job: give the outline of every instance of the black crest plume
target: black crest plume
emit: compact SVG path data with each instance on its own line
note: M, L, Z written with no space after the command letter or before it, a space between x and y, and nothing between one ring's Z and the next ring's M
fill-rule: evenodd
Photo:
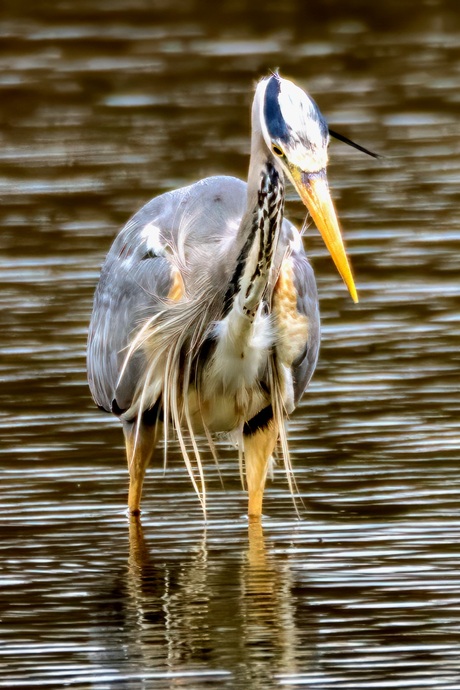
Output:
M340 141L349 145L364 153L377 159L383 158L382 156L367 149L359 144L358 144L341 134L329 128L329 135Z

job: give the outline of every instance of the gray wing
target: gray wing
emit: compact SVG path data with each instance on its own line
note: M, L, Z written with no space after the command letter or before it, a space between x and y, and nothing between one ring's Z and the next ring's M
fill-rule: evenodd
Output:
M293 265L293 280L297 298L297 311L308 319L308 335L304 349L292 364L292 371L294 390L294 403L297 405L309 383L317 364L320 344L320 321L319 306L316 282L313 269L310 264L307 257L297 230L289 221L285 220L283 224L284 243L291 246L291 258Z
M143 355L140 351L131 357L118 388L117 383L126 355L126 349L141 324L155 313L160 300L168 295L172 285L174 267L170 259L171 252L182 252L188 265L190 275L194 273L193 258L200 256L197 247L205 248L208 253L212 250L212 244L222 242L222 237L235 235L246 204L246 185L242 181L229 177L208 178L188 187L164 194L152 200L136 213L116 238L102 266L100 280L96 289L88 339L87 356L88 379L93 398L99 407L117 414L130 406L143 364Z
M305 255L301 256L294 255L294 282L297 293L297 310L308 318L308 339L304 352L293 364L294 399L296 406L308 385L316 367L319 353L320 341L320 320L316 284L313 270Z
M117 382L126 354L126 349L144 314L148 317L154 310L158 302L154 297L166 297L171 287L171 266L165 257L155 255L146 248L135 244L128 236L126 242L115 241L102 268L100 280L96 289L88 339L87 358L88 378L91 391L96 404L103 409L117 413L129 407L142 362L139 352L130 358L126 374L117 389Z

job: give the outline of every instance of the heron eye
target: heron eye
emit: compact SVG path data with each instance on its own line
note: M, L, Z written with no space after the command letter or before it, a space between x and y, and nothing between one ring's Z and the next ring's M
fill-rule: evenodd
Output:
M280 157L284 156L284 153L280 147L275 144L272 145L272 150L274 154Z

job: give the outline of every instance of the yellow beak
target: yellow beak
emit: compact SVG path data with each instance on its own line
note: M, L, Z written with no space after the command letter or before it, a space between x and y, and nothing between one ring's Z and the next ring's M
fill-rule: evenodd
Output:
M310 174L296 171L297 175L293 174L293 178L297 190L303 202L308 209L322 237L339 273L344 281L354 302L358 303L358 297L353 277L346 254L334 206L330 194L325 171Z

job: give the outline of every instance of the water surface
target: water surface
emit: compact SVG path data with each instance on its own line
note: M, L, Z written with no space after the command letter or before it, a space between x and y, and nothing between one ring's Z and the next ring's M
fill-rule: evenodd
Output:
M0 298L2 327L0 369L1 491L0 687L157 688L405 688L460 689L459 335L460 29L456 2L325 3L308 9L293 0L281 4L226 2L211 8L189 0L174 2L78 2L5 3L0 31L3 49L0 59ZM142 526L125 518L127 475L119 423L98 412L89 397L84 366L86 331L99 267L117 229L151 196L217 172L246 177L249 140L249 112L253 82L275 66L309 90L334 128L385 155L380 163L334 141L330 149L330 179L360 293L360 305L353 306L314 228L307 230L305 243L316 272L321 302L323 341L320 363L309 391L290 422L291 450L304 507L298 520L281 471L267 490L263 526L247 523L234 450L220 443L222 487L211 458L207 464L209 516L206 525L176 448L172 447L169 469L151 468L145 490ZM287 213L301 225L303 209L291 191Z

